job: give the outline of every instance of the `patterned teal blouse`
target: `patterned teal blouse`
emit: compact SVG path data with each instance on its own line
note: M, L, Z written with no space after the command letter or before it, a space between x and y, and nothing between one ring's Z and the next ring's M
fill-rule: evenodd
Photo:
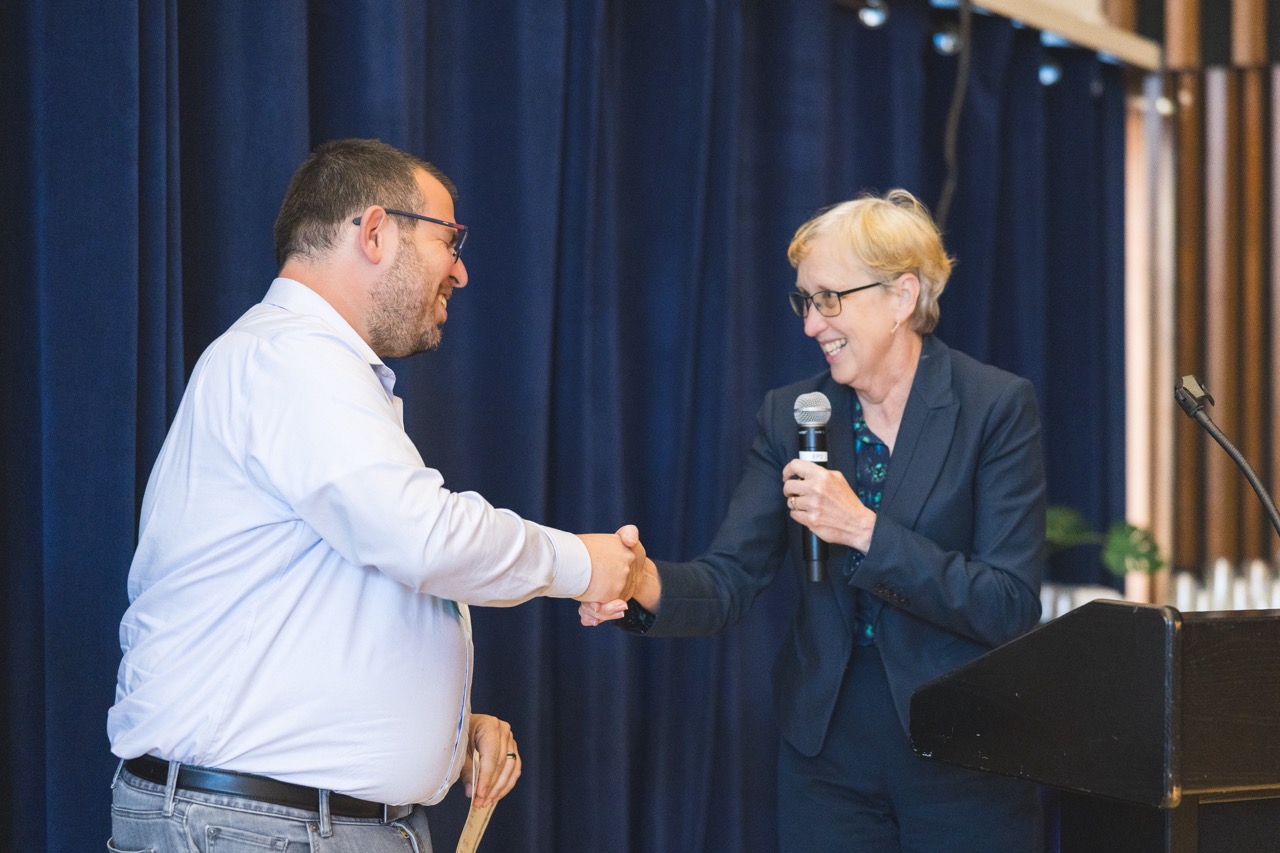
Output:
M852 396L852 417L854 437L855 463L853 488L860 501L868 508L877 513L880 507L891 455L886 445L867 428L860 401L855 392ZM858 588L856 594L854 643L865 646L874 644L874 630L872 622L876 607L871 593ZM865 556L864 552L854 549L851 555L850 572L856 570Z

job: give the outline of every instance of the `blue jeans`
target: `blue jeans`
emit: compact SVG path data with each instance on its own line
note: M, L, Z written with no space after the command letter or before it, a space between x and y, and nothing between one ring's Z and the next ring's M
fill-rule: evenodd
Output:
M106 847L112 853L300 853L432 853L425 806L416 806L404 817L386 824L377 819L360 819L334 816L227 795L175 789L143 780L122 769L113 785L112 836Z

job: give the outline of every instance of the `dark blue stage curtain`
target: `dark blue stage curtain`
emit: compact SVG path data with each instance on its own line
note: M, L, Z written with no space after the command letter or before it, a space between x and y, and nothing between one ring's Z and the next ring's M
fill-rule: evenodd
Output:
M0 820L7 849L100 850L109 832L110 757L104 731L119 655L117 636L141 490L193 362L210 340L260 297L274 274L270 227L290 172L316 142L338 136L376 136L439 163L462 187L458 216L475 230L466 248L471 284L454 298L442 351L397 364L411 435L454 489L473 489L533 519L573 530L608 530L635 521L653 556L689 558L708 542L725 507L765 389L821 370L822 360L785 303L794 279L784 253L791 231L818 208L865 190L906 186L934 205L945 180L942 139L957 63L929 45L938 17L922 0L894 0L887 26L873 32L829 0L668 2L497 0L394 2L30 0L0 4L0 182L7 220L0 237L4 291L0 450L3 454L4 768L0 773ZM959 263L943 302L942 337L950 344L1034 379L1043 406L1052 498L1106 521L1122 513L1122 72L1083 51L1054 50L1064 76L1051 88L1036 79L1047 53L1036 32L978 15L947 240ZM652 642L578 627L572 601L537 602L512 610L476 610L475 708L512 721L527 763L519 787L496 811L485 846L493 850L772 851L775 735L768 698L771 661L796 585L786 573L740 625L713 639ZM439 850L452 849L465 805L459 787L434 814ZM1070 579L1099 580L1097 566L1083 566Z

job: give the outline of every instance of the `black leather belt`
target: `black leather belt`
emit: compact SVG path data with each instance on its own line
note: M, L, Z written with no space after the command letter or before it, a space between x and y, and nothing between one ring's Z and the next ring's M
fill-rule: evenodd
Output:
M284 782L257 775L181 764L178 774L177 788L208 793L231 795L273 804L315 812L319 810L320 793L318 789ZM329 810L332 815L342 817L390 820L403 817L412 807L389 806L337 793L329 793ZM147 755L137 758L125 760L124 768L138 778L163 786L168 782L169 762Z

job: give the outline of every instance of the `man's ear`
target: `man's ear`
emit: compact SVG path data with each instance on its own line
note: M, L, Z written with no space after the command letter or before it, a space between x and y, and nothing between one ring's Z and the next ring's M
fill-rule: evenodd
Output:
M389 249L390 232L390 218L380 205L372 205L364 210L358 217L357 248L371 264L380 264Z

